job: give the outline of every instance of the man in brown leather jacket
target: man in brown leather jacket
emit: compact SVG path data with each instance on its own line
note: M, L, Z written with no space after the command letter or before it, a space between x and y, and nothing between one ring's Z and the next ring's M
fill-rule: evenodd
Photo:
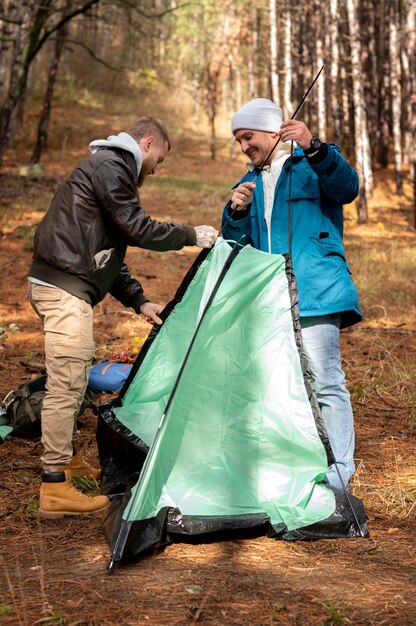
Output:
M44 450L41 460L43 465L39 512L41 518L61 517L65 515L80 515L104 510L109 502L105 496L88 497L74 488L70 481L71 475L98 478L99 471L92 468L77 454L73 453L73 436L76 418L84 395L94 351L92 308L109 293L125 305L157 323L161 323L159 316L163 306L149 301L138 281L131 276L124 261L127 245L160 251L178 249L188 245L210 247L215 241L218 232L211 226L187 226L177 223L158 222L147 216L141 205L137 190L149 175L153 175L171 147L165 124L156 118L138 118L125 132L89 144L92 155L79 165L59 188L35 235L33 259L29 274L29 298L34 309L42 320L45 337L45 360L47 372L47 390L42 409L42 442Z

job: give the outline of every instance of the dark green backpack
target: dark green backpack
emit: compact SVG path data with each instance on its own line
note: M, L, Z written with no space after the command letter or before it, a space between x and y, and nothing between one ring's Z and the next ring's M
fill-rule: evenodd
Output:
M46 392L46 375L42 375L20 386L16 390L10 391L2 403L9 418L9 424L12 428L10 435L22 438L33 439L41 437L41 411L43 402ZM85 395L78 417L84 412L86 408L91 408L97 415L100 395L94 391L88 386Z

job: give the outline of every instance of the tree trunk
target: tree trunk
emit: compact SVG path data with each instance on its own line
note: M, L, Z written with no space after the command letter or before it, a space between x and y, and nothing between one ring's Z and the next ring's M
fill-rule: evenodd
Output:
M379 77L381 75L382 69L378 52L377 42L378 36L377 36L379 25L377 12L374 6L374 0L365 0L365 21L368 26L364 31L365 36L366 56L365 63L363 70L366 76L374 75L376 80L365 81L367 90L366 95L368 126L369 134L371 138L372 150L372 157L374 162L377 147L380 143L381 127L379 121L378 112L380 109L380 100Z
M0 20L0 101L3 101L6 95L8 73L14 48L16 43L16 33L19 29L19 25L16 23L19 19L19 12L17 0L9 0L5 17L8 20ZM5 9L2 6L2 13Z
M402 178L402 144L401 121L401 111L400 56L400 49L398 35L398 26L400 23L399 8L397 0L390 0L389 29L389 38L390 76L390 92L392 116L392 134L394 161L396 180L396 192L399 196L403 194Z
M34 59L47 39L57 30L62 19L69 20L77 15L86 11L101 0L85 0L85 4L73 10L71 14L59 20L45 32L44 27L50 15L50 11L54 4L54 0L40 0L36 5L33 0L27 0L23 15L27 19L33 2L35 11L27 37L20 39L19 44L24 52L14 56L16 60L12 69L11 74L9 93L6 102L0 109L0 166L4 152L7 147L10 130L10 125L13 113L20 100L24 97L28 79L29 70Z
M270 74L271 96L272 101L279 105L279 86L278 75L277 52L277 25L276 4L276 0L269 0L270 24Z
M324 63L324 55L325 17L325 13L322 9L321 2L314 1L314 15L313 26L315 45L315 54L314 75L321 68ZM317 102L317 132L320 138L324 141L326 138L326 108L325 85L325 74L322 74L316 85L316 97L314 98Z
M31 160L31 163L38 163L43 153L47 148L48 132L54 89L58 70L67 34L67 25L65 24L58 30L52 58L50 65L47 86L44 98L42 111L38 126L37 138Z
M211 159L216 161L217 151L217 146L216 127L215 125L217 113L219 97L219 80L221 72L221 64L211 60L207 60L205 70L205 85L207 105L207 110L210 127L210 145Z
M292 33L291 6L290 0L286 0L285 7L284 34L284 57L283 80L283 99L282 106L284 115L284 119L289 119L293 112L292 95L293 69L292 66Z
M388 15L385 9L384 3L379 3L376 7L379 31L378 46L379 70L378 75L379 107L377 112L379 127L380 125L379 140L377 146L376 158L382 167L386 168L388 164L390 132L389 123L390 116L389 107L389 70L388 31Z
M416 126L416 30L416 18L415 20L416 7L414 1L410 0L408 7L407 28L406 47L409 61L408 65L406 102L407 101L406 111L407 115L406 126L406 134L407 140L404 145L408 150L408 157L410 169L410 180L413 185L413 227L416 228Z
M339 142L341 128L340 121L341 114L340 109L341 89L340 89L339 56L339 45L338 40L339 36L338 27L338 0L330 0L330 10L329 31L331 55L330 68L330 107L333 129L334 139Z
M215 123L216 113L215 108L212 103L210 103L208 111L210 126L210 145L211 159L216 160L217 151L216 142L216 132Z
M258 93L258 56L259 52L258 37L258 9L256 6L253 10L254 15L251 21L251 44L249 52L248 71L248 90L250 99L256 98Z
M22 59L24 52L25 41L30 15L30 5L25 7L19 6L13 3L10 7L11 12L9 16L19 24L14 33L14 42L7 96L0 110L0 165L4 151L9 147L10 142L13 131L14 114L16 106L20 98L25 93L24 84L22 86L20 75L21 75Z
M358 219L359 223L364 223L368 221L367 200L371 194L373 186L373 176L371 164L369 140L367 128L367 122L364 104L364 95L362 81L361 54L361 48L359 34L359 24L357 16L356 0L347 0L348 21L350 37L351 55L352 84L354 108L355 143L356 165L360 180L360 193L358 205Z

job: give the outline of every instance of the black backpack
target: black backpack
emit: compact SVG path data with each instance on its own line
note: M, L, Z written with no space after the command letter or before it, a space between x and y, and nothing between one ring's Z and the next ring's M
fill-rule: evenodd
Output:
M46 391L46 375L42 375L20 386L15 390L9 392L3 402L3 406L9 418L9 424L13 429L10 434L12 436L31 439L39 438L41 435L41 410ZM98 410L100 395L93 390L88 385L78 417L84 412L86 408L90 408L98 415Z

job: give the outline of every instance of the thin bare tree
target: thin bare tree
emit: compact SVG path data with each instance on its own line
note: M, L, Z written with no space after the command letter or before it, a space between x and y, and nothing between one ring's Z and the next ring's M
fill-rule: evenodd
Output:
M52 99L54 91L58 69L64 48L66 38L68 31L68 25L64 24L58 29L57 33L52 57L49 69L47 85L44 97L43 105L38 127L37 138L31 160L31 164L39 163L41 156L47 147L49 126L52 104Z
M362 80L361 51L361 46L359 24L357 12L357 0L347 0L348 23L349 27L351 56L352 91L354 108L354 125L356 165L360 180L360 190L358 204L358 220L361 224L367 222L368 218L367 200L371 195L373 187L373 174L371 162L370 147L367 125L367 119L364 98L364 93Z
M390 97L392 116L392 137L396 183L396 190L398 195L403 195L402 174L402 142L401 119L401 66L400 57L399 26L400 22L399 15L399 5L398 0L390 0L389 11L389 53L390 67Z
M270 73L271 99L277 104L279 104L279 88L278 65L277 57L278 59L277 22L276 0L269 0L270 30Z

